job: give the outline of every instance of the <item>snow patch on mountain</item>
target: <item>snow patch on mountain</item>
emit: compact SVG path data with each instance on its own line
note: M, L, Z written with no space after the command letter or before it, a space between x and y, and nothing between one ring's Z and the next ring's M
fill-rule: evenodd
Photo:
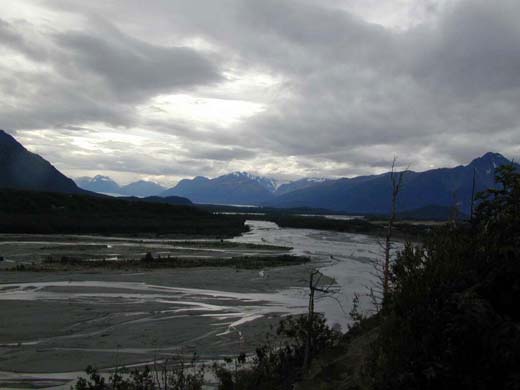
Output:
M254 181L261 185L263 187L267 189L268 191L273 192L277 189L278 185L277 181L275 179L254 175L244 171L235 171L237 172L232 172L230 175L235 177L248 179L249 180Z

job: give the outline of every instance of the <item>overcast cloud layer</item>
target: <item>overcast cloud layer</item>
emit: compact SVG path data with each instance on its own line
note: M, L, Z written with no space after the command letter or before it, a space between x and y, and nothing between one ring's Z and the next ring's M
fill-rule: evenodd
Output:
M96 1L72 0L4 0L0 17L0 127L18 137L29 149L42 155L71 177L104 173L124 182L143 177L171 185L180 178L198 175L213 176L240 169L285 180L305 176L333 177L375 173L387 170L395 154L402 165L420 170L463 163L487 151L497 151L511 158L520 158L520 1L514 0L333 0L322 2L307 0L219 0L146 0Z

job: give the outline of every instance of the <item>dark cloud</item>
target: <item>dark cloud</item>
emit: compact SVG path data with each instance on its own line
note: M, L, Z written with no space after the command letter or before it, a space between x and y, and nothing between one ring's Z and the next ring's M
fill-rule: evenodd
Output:
M135 105L159 94L188 89L200 84L209 84L222 79L218 66L212 60L190 48L184 47L162 47L143 42L124 34L101 18L89 18L89 30L80 32L37 32L36 27L26 22L22 23L28 32L24 35L13 24L0 20L0 43L18 55L22 55L35 64L31 66L18 68L0 63L0 84L5 100L12 100L12 105L4 104L0 109L0 115L3 121L2 126L9 129L47 128L76 126L89 122L103 122L118 126L130 127L138 122Z
M94 153L88 158L106 169L177 176L212 175L244 166L285 178L303 175L338 176L383 171L394 155L399 155L402 165L418 169L462 163L490 149L514 157L520 154L520 26L520 3L515 0L428 0L419 4L410 0L408 15L422 20L403 21L403 28L395 29L368 21L357 10L362 2L353 1L322 3L307 0L263 1L222 0L218 2L169 0L92 2L55 0L43 2L49 9L82 18L83 24L77 29L66 28L40 31L36 27L22 30L12 21L0 23L0 41L6 48L42 65L41 69L11 67L7 61L0 61L0 89L5 96L0 112L4 127L15 129L53 129L57 138L69 129L85 127L95 121L126 135L140 129L149 130L148 157L132 159L124 154L124 144L112 145L119 155L109 158ZM252 101L264 107L259 113L230 125L200 114L197 118L182 112L168 118L167 109L149 99L168 93L182 93L202 98ZM257 74L277 80L274 86L228 87L239 75L254 85ZM53 155L60 161L84 170L88 164L67 152ZM368 2L388 13L395 4L384 0ZM146 116L139 110L150 103ZM173 143L169 154L167 142Z
M54 40L59 47L67 52L67 72L74 68L81 72L89 72L92 76L101 78L119 100L141 100L158 94L205 84L213 83L222 79L217 66L203 55L190 48L184 47L162 47L149 44L123 34L105 22L98 22L96 32L89 31L78 33L63 33L55 36Z
M18 51L31 58L38 61L45 60L47 56L47 52L45 48L28 41L15 25L4 20L0 19L0 47L3 46ZM27 27L26 22L19 22L23 27Z
M246 160L251 159L255 157L256 153L250 150L238 147L217 147L205 145L198 144L188 145L188 154L195 159L208 160L225 161L223 162L234 160Z
M418 29L416 35L411 37L414 46L410 52L410 73L437 94L446 96L454 93L456 99L468 100L483 94L491 94L506 90L512 90L520 88L520 49L518 43L520 39L520 30L516 21L520 11L520 3L508 0L495 2L478 1L465 1L458 4L440 20L436 27L422 27Z
M514 15L520 15L517 2L506 1L502 2L465 1L446 11L434 25L422 25L401 33L390 32L337 13L321 21L325 27L318 30L317 38L310 39L305 52L312 58L309 63L318 61L312 72L294 81L294 98L287 100L283 106L268 111L254 123L266 144L282 153L312 156L334 151L335 161L351 162L352 150L362 147L369 149L381 144L391 146L395 153L406 153L440 145L434 137L458 139L461 134L469 148L478 153L484 152L492 144L486 143L477 148L475 139L482 136L490 138L517 126L520 92L518 83L520 75L518 60L520 37ZM302 46L300 38L306 35L296 33L298 27L312 31L312 16L304 23L296 23L296 30L286 32L290 27L276 29L278 36L296 42L298 47ZM438 157L433 156L433 164L449 160L464 162L463 158L467 153L452 153L452 148L437 149ZM519 145L512 138L504 137L511 142L494 143L495 147L507 154L508 146ZM330 32L328 45L324 44L324 31L336 31L336 36ZM410 160L418 164L424 156L418 153ZM327 48L315 48L316 39ZM337 51L337 55L326 55L326 51ZM351 29L359 33L339 33ZM364 158L371 157L368 151ZM333 27L339 23L344 27Z

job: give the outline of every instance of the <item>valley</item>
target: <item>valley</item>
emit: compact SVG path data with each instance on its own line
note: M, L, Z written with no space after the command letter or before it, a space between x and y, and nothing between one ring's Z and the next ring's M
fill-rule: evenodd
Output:
M240 352L251 352L268 330L286 315L306 312L307 302L307 280L310 270L317 268L325 275L323 283L335 285L337 290L336 299L318 298L317 310L324 313L331 325L338 324L345 329L348 322L348 313L354 293L363 292L371 280L372 261L379 256L379 247L375 238L369 236L304 229L281 228L272 222L249 221L250 231L238 237L223 241L177 241L169 239L145 239L86 236L1 236L0 247L5 259L2 267L33 261L37 262L50 255L94 254L98 256L141 256L145 252L164 254L177 251L194 256L218 258L238 253L242 256L264 254L277 255L283 253L311 258L309 263L262 269L248 269L217 267L137 270L77 270L53 272L20 272L0 271L0 301L5 314L0 322L0 385L20 377L17 373L24 372L36 383L52 377L65 385L90 363L104 369L119 364L141 364L176 353L187 357L196 352L204 359L212 359Z

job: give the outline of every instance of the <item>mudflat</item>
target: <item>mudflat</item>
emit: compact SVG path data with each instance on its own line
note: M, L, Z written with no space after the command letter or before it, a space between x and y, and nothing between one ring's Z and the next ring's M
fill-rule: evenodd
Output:
M0 371L10 371L39 373L79 371L91 363L103 369L116 365L144 363L172 353L189 356L195 352L206 359L252 350L272 324L278 323L280 315L304 310L305 299L300 299L296 289L294 296L280 291L304 285L310 264L259 270L213 267L136 270L116 270L104 269L51 272L9 271L5 270L21 264L41 264L46 258L63 256L96 259L107 257L114 259L138 258L149 252L161 255L223 258L232 256L273 255L288 253L289 248L243 243L212 241L181 241L125 239L73 236L25 236L21 237L3 236L0 240L0 245L4 258L0 275L0 300L3 314L0 320Z

